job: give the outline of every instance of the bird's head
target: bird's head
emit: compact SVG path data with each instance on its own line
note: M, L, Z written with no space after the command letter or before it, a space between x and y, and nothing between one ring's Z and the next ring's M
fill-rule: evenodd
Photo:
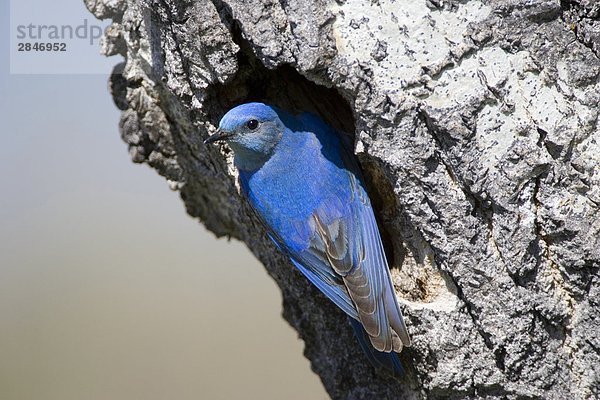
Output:
M234 152L238 166L250 166L257 163L264 163L270 156L274 148L281 138L285 128L276 111L272 107L262 103L248 103L237 106L226 113L221 119L218 131L207 139L204 143L210 143L220 141L226 141Z

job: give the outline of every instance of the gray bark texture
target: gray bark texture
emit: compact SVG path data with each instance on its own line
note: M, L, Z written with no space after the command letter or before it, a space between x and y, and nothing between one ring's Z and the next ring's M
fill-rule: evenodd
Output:
M188 212L219 236L230 236L245 242L282 289L284 316L305 342L305 355L333 399L437 399L446 398L599 399L600 348L600 137L598 121L600 94L600 3L593 0L340 0L336 2L323 0L84 0L96 17L113 20L102 43L105 55L123 55L109 82L116 105L122 110L120 129L134 162L150 164L179 192ZM239 193L227 146L206 146L201 142L215 130L221 116L234 104L260 99L295 112L312 111L354 138L356 153L363 169L382 233L397 293L414 345L400 353L408 374L399 381L373 369L361 352L344 316L297 272L269 241L261 225Z

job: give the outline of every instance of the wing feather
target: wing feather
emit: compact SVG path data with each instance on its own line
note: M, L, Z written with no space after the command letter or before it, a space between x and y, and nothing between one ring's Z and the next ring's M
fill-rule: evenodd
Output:
M353 175L349 173L349 185L355 192L350 203L341 217L325 222L328 214L326 201L313 215L315 229L309 248L296 258L309 270L316 271L318 276L334 274L339 277L344 288L341 292L349 298L344 303L346 313L349 299L354 306L356 318L361 322L369 336L374 347L381 351L400 351L404 345L409 345L410 341L394 293L378 230L370 203L362 187ZM339 306L339 300L334 300Z

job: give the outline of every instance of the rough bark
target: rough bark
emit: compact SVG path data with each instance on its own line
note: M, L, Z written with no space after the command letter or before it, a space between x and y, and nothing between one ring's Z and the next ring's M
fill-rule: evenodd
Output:
M103 45L106 55L121 54L126 60L117 66L109 84L116 104L123 111L120 129L134 162L151 164L180 194L188 212L218 235L227 235L246 242L282 289L285 318L306 342L305 353L333 399L467 398L595 398L599 397L600 337L600 138L597 115L600 98L600 4L592 0L404 0L359 1L243 0L86 0L87 7L99 18L113 19ZM409 373L399 381L373 370L360 351L342 314L299 275L272 245L235 186L230 154L225 147L204 146L201 141L213 132L222 113L238 103L258 99L295 111L311 110L355 137L357 155L365 172L391 264L396 289L415 344L400 355Z

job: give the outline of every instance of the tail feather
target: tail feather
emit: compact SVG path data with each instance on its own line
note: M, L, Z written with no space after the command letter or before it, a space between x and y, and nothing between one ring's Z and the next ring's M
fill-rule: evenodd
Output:
M353 328L358 341L365 354L372 365L376 368L382 368L387 370L396 377L402 377L405 372L397 353L393 351L389 352L382 352L375 349L372 344L367 333L360 322L352 318L348 318Z

